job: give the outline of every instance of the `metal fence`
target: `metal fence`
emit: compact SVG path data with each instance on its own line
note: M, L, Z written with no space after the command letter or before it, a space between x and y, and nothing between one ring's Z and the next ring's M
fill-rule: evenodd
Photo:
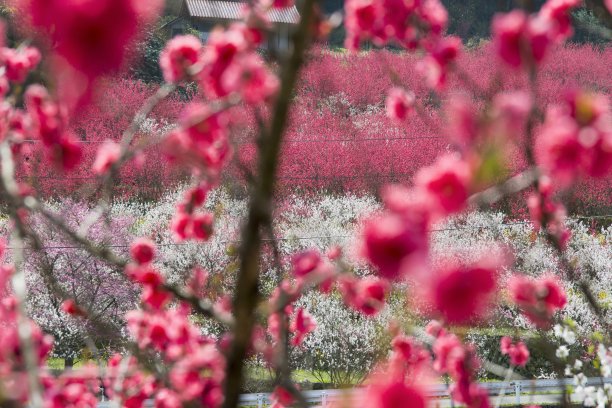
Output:
M573 379L539 379L537 380L526 380L507 382L488 382L479 384L486 389L491 396L508 395L504 399L504 404L514 404L518 406L529 403L548 402L546 401L538 401L536 397L544 396L549 400L559 398L554 394L560 394L568 386L574 386ZM326 408L330 407L335 402L344 401L348 406L355 407L363 406L359 403L362 397L363 389L356 388L345 390L317 390L303 391L303 395L309 404ZM240 407L252 407L263 408L271 405L271 394L265 393L241 394ZM442 406L454 406L449 399L449 386L444 384L436 384L429 387L428 394L431 398L436 398L441 402L447 402ZM612 378L598 378L588 378L588 385L595 385L612 384ZM116 408L109 400L99 403L98 408ZM152 407L153 403L147 403L144 407Z

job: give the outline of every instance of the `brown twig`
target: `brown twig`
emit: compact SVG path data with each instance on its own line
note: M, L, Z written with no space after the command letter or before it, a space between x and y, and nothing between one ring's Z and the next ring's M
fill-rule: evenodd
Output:
M232 343L228 355L226 377L224 388L225 398L223 408L232 408L237 406L243 381L244 361L251 339L254 322L254 312L259 297L258 288L260 271L259 266L261 250L261 229L269 219L283 133L288 119L289 108L300 68L303 62L303 57L309 41L311 26L314 16L314 8L315 0L305 0L302 7L300 24L293 36L293 49L288 60L282 69L280 90L274 108L270 128L265 132L259 158L257 179L253 189L247 219L243 229L239 274L233 304L233 309L236 321Z

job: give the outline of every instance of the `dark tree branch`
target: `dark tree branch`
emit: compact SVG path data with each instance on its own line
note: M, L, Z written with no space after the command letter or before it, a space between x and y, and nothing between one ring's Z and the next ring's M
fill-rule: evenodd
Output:
M232 408L237 406L243 381L244 361L251 339L254 323L254 312L259 298L258 287L260 271L259 266L261 251L261 230L271 216L272 201L281 145L294 89L309 40L311 27L314 17L315 0L304 0L301 10L301 20L299 26L293 36L293 48L289 58L282 68L280 92L275 103L270 129L264 132L263 143L260 150L257 179L253 189L247 219L242 232L242 244L240 254L240 267L233 305L236 324L233 333L233 340L228 354L223 408Z

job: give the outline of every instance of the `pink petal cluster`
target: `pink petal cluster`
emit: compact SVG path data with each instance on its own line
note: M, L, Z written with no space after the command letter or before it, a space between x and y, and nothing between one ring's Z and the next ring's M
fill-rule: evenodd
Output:
M487 391L476 383L476 374L480 366L473 347L469 345L465 345L453 334L442 334L434 341L433 350L436 359L433 366L439 373L447 373L455 381L451 387L451 397L457 402L464 404L470 408L487 408L491 407L489 400Z
M539 279L535 279L520 275L515 275L509 282L509 288L511 299L521 310L527 317L532 322L537 326L543 328L549 327L554 313L564 307L567 301L565 293L559 282L555 277L547 276Z
M371 39L376 45L381 46L392 42L403 46L412 49L420 44L436 39L444 30L447 24L448 18L447 12L443 5L437 0L427 0L415 2L408 2L401 0L347 0L345 4L345 23L347 32L346 47L350 49L356 49L361 41ZM410 20L418 22L413 24L406 24Z
M100 382L97 375L98 370L94 367L85 367L76 375L69 372L62 374L57 380L48 382L45 392L45 408L92 408L96 407L98 403L98 399L96 395L100 387Z
M415 178L415 186L419 188L430 198L432 203L440 214L444 216L461 211L465 208L470 191L470 186L472 175L470 165L456 155L448 154L441 157L431 166L422 168L417 174Z
M465 324L483 318L488 311L497 288L497 282L498 266L481 261L472 265L462 265L448 264L438 269L435 275L431 279L430 298L435 311L440 314L443 319L450 324Z
M427 49L429 54L423 59L417 67L425 77L430 88L438 90L444 89L447 81L447 77L449 69L460 54L461 48L461 39L453 36L447 36L441 38Z
M371 385L367 388L366 401L365 406L373 408L399 408L406 407L423 408L427 407L427 398L424 390L413 385L408 384L404 381L395 381L391 380L378 382Z
M51 97L45 88L39 85L32 85L27 90L25 96L28 117L32 127L32 133L42 141L51 160L60 165L64 170L70 170L76 167L80 161L82 156L82 149L68 129L68 117L66 109L59 103L55 102Z
M34 70L41 60L41 55L37 48L31 47L26 47L17 49L7 48L5 47L0 49L0 65L5 68L5 75L8 80L15 83L22 83L33 69Z
M156 250L155 245L150 239L146 238L138 238L131 244L130 249L130 254L133 260L137 262L139 265L146 264L151 262L155 256Z
M164 360L169 366L169 383L166 389L159 398L166 404L171 404L175 397L185 404L191 401L206 406L217 407L222 400L221 386L224 376L224 360L213 339L203 336L198 328L189 321L189 312L183 309L174 310L160 310L156 312L140 311L132 311L127 315L128 328L141 349L152 348L160 352Z
M572 34L569 11L580 4L578 0L548 0L537 15L527 15L523 10L515 10L505 14L496 15L492 24L492 31L498 54L507 64L517 68L521 66L532 69L541 63L552 45L566 39Z
M93 2L74 0L16 0L20 12L31 19L32 25L44 29L44 33L54 46L54 51L76 69L91 78L118 69L124 61L128 45L134 40L143 24L150 22L156 17L162 5L159 0L101 0Z
M204 49L200 61L203 67L198 76L201 88L212 98L221 98L233 94L239 95L248 103L262 103L268 100L276 93L279 84L277 79L266 67L262 59L255 51L256 39L253 35L253 28L241 23L236 23L225 29L217 29L212 32Z
M121 146L117 143L111 140L107 140L102 144L98 150L95 161L92 166L92 169L95 174L101 175L108 172L111 168L119 159L121 155Z
M394 87L388 91L386 102L386 108L387 116L391 119L400 122L405 120L413 110L415 102L415 95L412 93L398 87Z
M538 193L530 194L527 199L527 204L531 220L536 231L543 228L547 234L555 239L559 247L565 249L571 237L571 232L567 227L565 223L566 217L566 211L563 205L553 200L552 196L552 183L548 177L542 177L539 182L538 187Z
M300 307L295 314L289 326L289 330L294 335L290 342L294 346L298 346L302 344L305 338L309 333L313 332L316 328L316 323L314 319L307 311Z
M384 307L387 294L390 288L389 283L382 279L366 278L361 280L344 276L339 280L340 291L346 304L367 316L374 316Z
M597 177L604 177L609 174L612 167L612 116L608 97L602 94L593 94L582 91L574 90L567 93L563 104L550 107L543 127L538 138L541 163L548 173L563 185L567 185L580 176Z
M231 154L231 149L228 137L229 135L227 117L225 113L212 111L211 106L201 103L191 103L184 111L179 121L179 128L175 130L165 139L163 148L167 158L172 162L190 166L195 170L208 172L212 176L216 176Z
M165 81L169 83L177 83L190 78L194 75L193 69L200 59L203 48L201 41L196 37L192 35L176 36L168 42L160 55L160 65Z
M295 399L292 393L285 388L280 386L276 386L272 394L271 399L272 403L271 408L288 408L294 403Z
M308 250L296 254L292 257L291 261L292 265L292 269L294 276L299 277L304 277L310 274L316 270L322 263L321 254L316 250Z
M429 367L431 360L429 352L420 345L416 340L399 332L392 341L392 351L387 361L377 367L367 379L364 398L364 406L380 408L419 407L429 407L429 400L426 394L426 385L429 381L430 373Z
M526 365L529 360L530 353L526 345L521 341L513 343L511 338L507 336L503 336L500 342L500 349L501 353L505 355L509 355L511 364L514 366L523 367Z
M411 197L411 192L401 187L387 188L382 194L388 210L365 221L362 233L361 254L376 268L379 275L387 279L396 280L416 271L428 254L428 242L427 231L430 219L428 204L419 197Z
M84 310L76 304L76 302L72 299L68 299L61 303L60 309L65 313L72 316L85 316L86 314Z

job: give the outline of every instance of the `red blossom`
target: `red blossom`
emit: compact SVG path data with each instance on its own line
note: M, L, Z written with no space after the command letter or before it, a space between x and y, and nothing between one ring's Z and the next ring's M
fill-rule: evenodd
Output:
M157 14L162 3L157 0L101 0L93 2L54 0L17 0L19 11L31 19L33 24L44 29L55 45L54 50L71 65L88 76L93 77L115 70L123 63L127 49L126 45L131 43L142 24L150 22Z
M293 394L283 387L277 386L274 390L271 397L272 403L271 408L286 408L290 407L295 400Z
M73 299L68 299L61 303L61 310L65 313L74 316L84 316L85 312L79 307Z
M144 238L138 238L131 244L130 249L130 254L135 261L140 265L148 263L152 261L155 256L156 249L154 243L150 239Z

